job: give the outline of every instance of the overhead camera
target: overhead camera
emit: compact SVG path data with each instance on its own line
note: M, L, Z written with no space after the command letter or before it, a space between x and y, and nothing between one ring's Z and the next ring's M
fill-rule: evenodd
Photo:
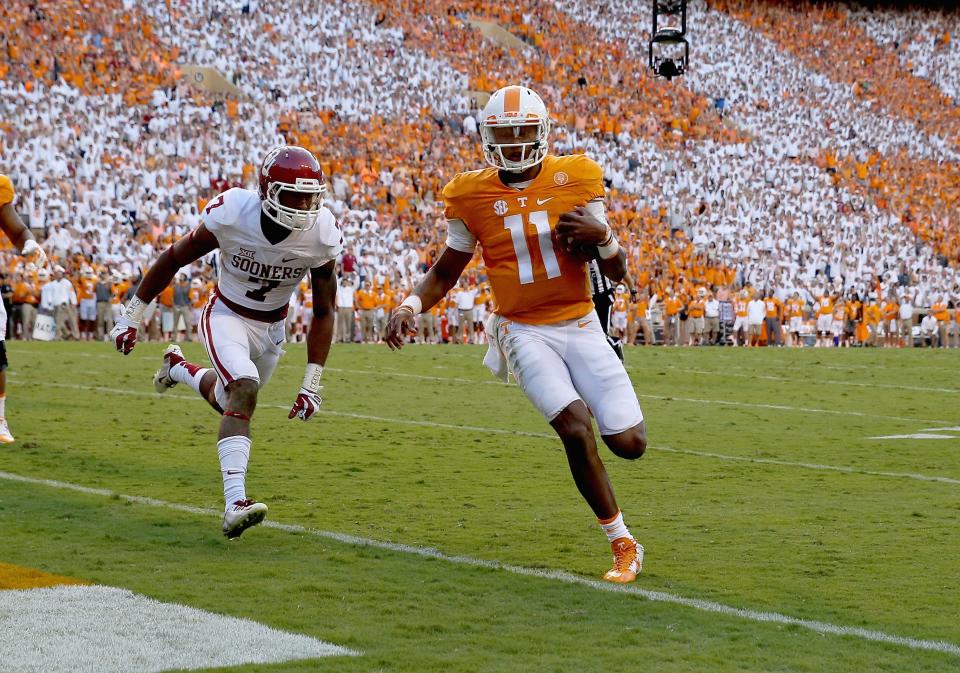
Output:
M657 76L670 80L683 75L687 69L689 54L689 45L685 38L686 30L686 0L653 0L653 24L649 46L649 66Z

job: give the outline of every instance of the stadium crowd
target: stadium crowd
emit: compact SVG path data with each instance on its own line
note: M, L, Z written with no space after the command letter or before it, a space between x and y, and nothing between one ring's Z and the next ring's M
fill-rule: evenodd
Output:
M942 100L956 94L955 72L945 66L960 19L954 14L831 11L759 2L690 2L689 24L695 65L684 79L671 83L651 79L643 59L648 25L633 3L523 0L488 7L480 2L425 0L313 3L295 18L279 0L60 3L13 0L0 8L4 39L0 53L0 171L15 179L19 208L53 260L50 268L29 268L10 252L3 253L3 298L10 304L8 338L31 338L38 314L58 338L102 338L143 269L165 246L194 227L207 200L230 186L253 186L256 167L268 148L286 141L316 151L328 178L327 204L337 215L347 240L337 298L339 340L380 341L386 314L436 259L447 233L438 191L455 172L480 167L477 93L521 80L541 92L556 122L550 141L553 153L585 152L605 167L609 218L626 250L635 293L624 286L615 298L611 327L629 344L788 343L903 345L915 342L957 347L960 336L960 218L956 106ZM420 340L483 340L483 316L493 308L481 261L475 258L465 283L422 319ZM152 339L190 338L196 315L217 279L215 254L188 268L160 298L147 332ZM803 57L815 41L857 49L874 64L867 83L829 65L847 52ZM216 67L243 96L212 94L181 76L184 62ZM513 49L484 38L467 20L473 16L496 21L530 45ZM290 337L300 338L313 303L306 283L289 312ZM906 58L922 62L908 78Z

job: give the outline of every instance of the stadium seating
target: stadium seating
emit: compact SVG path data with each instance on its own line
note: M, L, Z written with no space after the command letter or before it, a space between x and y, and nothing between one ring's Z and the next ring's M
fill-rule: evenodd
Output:
M586 152L605 166L610 219L628 251L631 274L656 298L669 289L689 295L697 285L774 287L782 298L797 290L810 304L831 286L864 296L895 293L925 307L941 297L960 301L956 264L960 257L960 115L956 106L957 74L947 65L956 48L957 13L879 11L738 0L690 1L689 38L696 47L691 73L670 83L652 78L644 63L649 17L633 3L577 0L482 2L420 0L313 3L297 16L276 0L66 3L12 1L0 9L6 48L0 61L2 171L14 177L20 197L18 208L47 239L46 248L75 276L84 262L134 277L164 246L193 227L206 200L228 186L248 185L265 150L280 142L298 143L318 153L330 183L329 205L342 222L362 274L396 290L411 286L443 247L445 228L437 193L454 173L482 165L475 132L476 102L467 94L521 81L541 92L556 122L551 141L555 153ZM178 64L213 65L245 94L241 99L219 96L182 77ZM512 48L484 37L473 21L493 21L528 45ZM200 262L186 273L208 279L212 267ZM9 253L4 268L24 272ZM484 277L479 263L470 272L475 283Z

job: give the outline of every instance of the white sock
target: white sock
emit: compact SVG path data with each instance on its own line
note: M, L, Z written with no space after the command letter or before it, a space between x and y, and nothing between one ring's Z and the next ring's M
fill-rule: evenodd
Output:
M616 517L608 521L598 520L601 526L608 538L608 541L612 542L617 539L622 537L633 538L623 521L622 512L618 512Z
M220 440L217 445L223 481L225 502L228 507L236 501L246 499L245 488L245 474L250 453L251 438L243 436L230 436Z
M177 364L170 368L169 377L177 382L187 384L199 394L202 394L200 390L200 385L204 374L211 370L208 368L202 368L185 361Z
M5 418L5 402L6 398L5 394L1 395L0 396L0 418Z

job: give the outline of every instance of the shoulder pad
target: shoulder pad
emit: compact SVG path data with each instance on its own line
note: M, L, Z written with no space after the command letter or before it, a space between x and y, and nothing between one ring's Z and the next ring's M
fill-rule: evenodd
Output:
M477 183L488 176L490 171L495 169L488 168L459 173L446 184L441 192L441 196L444 201L453 200L474 190Z
M247 190L239 188L231 188L212 199L207 203L203 211L202 220L208 230L213 231L236 223L242 210L248 205L255 194Z
M15 197L15 191L11 180L8 176L0 174L0 206L2 206L13 202Z

